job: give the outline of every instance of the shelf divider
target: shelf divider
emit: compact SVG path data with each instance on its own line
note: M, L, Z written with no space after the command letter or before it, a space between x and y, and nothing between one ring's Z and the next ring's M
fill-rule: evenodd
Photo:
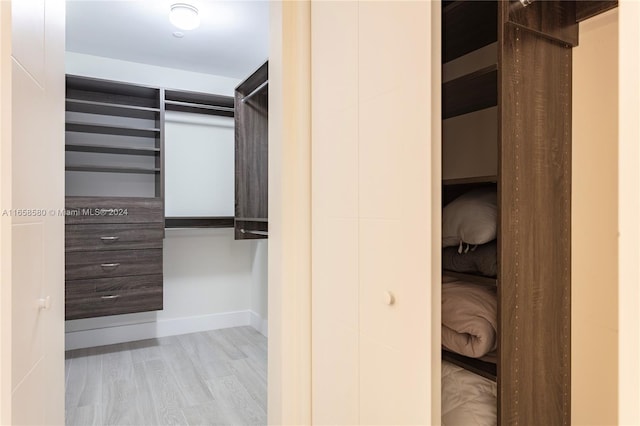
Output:
M98 172L113 173L121 173L144 174L153 174L160 173L160 168L127 167L119 166L106 166L84 165L67 165L65 168L66 171Z
M442 359L459 366L474 373L493 381L497 381L497 365L494 363L486 362L475 358L471 358L443 349L442 352Z
M66 151L102 153L137 155L154 156L159 154L160 150L159 148L130 147L106 145L74 143L72 144L66 144L65 147Z
M66 121L66 131L88 133L125 136L152 137L151 138L159 137L160 133L160 129L156 128L144 128L128 126L122 126L105 124L91 123L87 123L72 121Z

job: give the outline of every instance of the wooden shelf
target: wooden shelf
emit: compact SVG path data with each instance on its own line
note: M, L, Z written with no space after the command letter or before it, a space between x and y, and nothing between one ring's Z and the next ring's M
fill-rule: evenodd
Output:
M459 279L466 282L485 286L489 286L493 287L497 286L497 279L493 277L489 277L480 275L466 273L462 273L448 270L443 270L442 275L447 276L454 278Z
M497 32L498 28L497 15L498 1L452 1L443 3L442 18L443 22L442 59L444 63L448 62L475 50L497 41Z
M497 183L499 177L495 176L489 176L471 177L465 178L445 179L441 182L444 186L463 185L473 184L492 183Z
M165 217L165 228L234 228L234 218L232 217Z
M169 111L175 111L206 114L213 115L232 117L234 116L234 107L211 105L191 102L175 101L165 100L165 109Z
M497 105L497 67L495 64L447 82L443 84L443 96L442 108L443 120L472 112L495 106Z
M466 369L474 373L493 381L497 381L497 365L494 363L486 362L478 359L466 357L443 349L442 352L442 359Z
M113 173L121 173L144 174L153 174L160 173L160 168L127 167L117 166L106 166L84 165L67 165L65 168L66 171L98 172Z
M106 115L123 117L149 119L157 119L160 109L155 108L127 105L123 105L110 103L76 99L72 99L66 98L66 111L102 115Z
M66 151L102 153L137 155L154 156L160 154L160 148L126 147L122 146L102 145L85 144L77 143L67 144L65 146Z
M128 136L149 137L155 138L160 136L160 129L156 128L145 128L125 126L120 126L104 124L88 123L70 121L66 121L66 131L112 135Z

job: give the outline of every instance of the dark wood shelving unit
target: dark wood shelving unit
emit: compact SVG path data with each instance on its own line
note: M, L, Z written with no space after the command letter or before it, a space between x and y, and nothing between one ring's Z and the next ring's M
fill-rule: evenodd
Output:
M101 153L122 154L136 155L155 156L160 152L160 148L132 147L122 146L89 144L73 143L65 144L66 151L85 152Z
M235 90L235 99L236 109L235 124L236 128L235 141L235 236L236 240L268 238L268 91L269 71L268 62L265 63L238 85Z
M497 365L494 363L486 362L479 359L471 358L442 349L442 359L452 363L493 381L497 381Z
M457 272L448 270L443 270L442 275L447 276L454 278L459 279L466 282L481 285L493 287L497 287L497 279L494 277L490 277L479 275L474 274Z
M614 6L609 2L568 2L552 0L533 2L527 5L514 1L445 1L442 8L443 63L457 75L465 69L467 74L442 83L442 120L496 107L496 115L496 143L496 175L442 180L443 204L470 189L493 185L497 191L498 206L497 225L497 272L499 279L443 270L441 274L457 277L476 284L497 287L497 344L496 363L490 363L442 350L442 359L497 382L497 424L571 424L571 347L570 343L571 293L570 261L571 257L571 81L572 47L577 46L578 30L576 19ZM453 169L457 176L466 176L462 171L468 164L466 156ZM490 50L477 50L497 42L495 64L491 65ZM469 138L470 150L477 147L470 131L458 136L452 132L453 137ZM478 123L477 117L469 115L459 122ZM453 139L457 150L466 140ZM452 164L457 158L449 157L443 164Z
M492 107L497 106L498 98L498 92L497 87L498 79L497 66L495 64L447 82L443 84L443 94L442 111L443 119L446 119Z

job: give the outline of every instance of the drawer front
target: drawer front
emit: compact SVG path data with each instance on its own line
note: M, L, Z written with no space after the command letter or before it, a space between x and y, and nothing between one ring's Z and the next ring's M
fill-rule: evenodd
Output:
M65 258L65 265L66 279L70 280L94 278L100 278L141 275L158 274L162 274L162 249L147 249L143 250L121 250L86 252L67 252Z
M158 249L162 248L164 233L164 228L158 224L97 224L93 225L65 225L65 251L78 251L115 250L153 248Z
M163 310L163 279L161 274L143 276L106 278L86 280L74 280L66 282L65 291L65 316L66 320L158 310Z
M164 223L163 201L157 198L100 197L66 197L65 205L66 209L65 221L66 225L81 224L120 223Z

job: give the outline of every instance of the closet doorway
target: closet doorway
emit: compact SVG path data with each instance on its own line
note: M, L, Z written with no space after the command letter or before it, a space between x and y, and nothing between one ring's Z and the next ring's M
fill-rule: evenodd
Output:
M268 214L267 203L269 2L200 1L191 3L156 1L66 1L66 75L65 190L67 211L65 239L66 275L66 314L65 333L66 365L66 424L267 424L267 260ZM169 15L173 12L194 22L181 24Z

